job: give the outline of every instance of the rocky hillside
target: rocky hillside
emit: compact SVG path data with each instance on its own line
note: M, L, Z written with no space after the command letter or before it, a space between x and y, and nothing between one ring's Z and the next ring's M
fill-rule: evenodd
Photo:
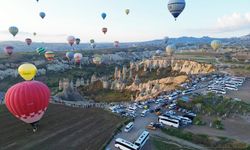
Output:
M175 71L177 71L182 72L188 74L205 74L210 73L215 71L215 67L214 69L213 65L209 64L200 63L193 61L187 61L181 60L177 60L176 62L175 60L172 66L172 70Z
M178 85L179 85L187 81L189 76L183 75L180 76L175 77L171 77L163 78L158 80L148 81L147 83L143 83L139 84L134 83L131 85L126 87L127 90L134 91L139 91L140 94L136 95L136 100L139 101L155 97L161 93L161 92L166 91L170 91L176 89Z

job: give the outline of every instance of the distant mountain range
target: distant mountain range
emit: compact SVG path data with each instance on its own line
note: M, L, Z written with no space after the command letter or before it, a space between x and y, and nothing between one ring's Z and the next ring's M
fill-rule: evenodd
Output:
M205 44L210 44L212 40L220 40L225 45L231 45L233 46L242 45L246 47L250 47L250 34L244 36L231 38L214 38L206 36L200 38L192 37L188 37L170 38L168 44L175 44L185 46L192 45L190 46L195 46ZM15 47L15 51L19 51L20 52L25 51L25 52L29 51L33 51L37 48L40 47L44 47L49 50L56 50L56 51L76 49L91 49L91 48L89 43L83 43L79 45L74 45L76 46L72 47L65 43L32 43L32 45L27 47L26 43L18 41L3 41L5 42L0 42L0 47L2 50L5 46L10 45ZM141 42L120 43L120 47L122 48L137 47L154 46L158 47L162 47L166 46L163 42L162 38L161 40L156 40ZM106 49L113 48L113 43L97 43L97 49Z

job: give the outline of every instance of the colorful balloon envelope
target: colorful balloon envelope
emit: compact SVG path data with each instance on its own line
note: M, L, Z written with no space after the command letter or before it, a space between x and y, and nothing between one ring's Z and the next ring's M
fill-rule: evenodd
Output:
M172 44L173 45L168 45L166 48L166 52L168 56L172 56L174 53L176 49L176 46Z
M74 36L69 36L68 35L67 40L70 46L71 46L75 43L75 39L76 40Z
M93 59L93 63L98 65L102 63L102 56L100 55L94 55Z
M28 46L30 46L32 43L32 39L28 38L26 38L25 41Z
M125 13L128 15L130 13L130 9L125 9Z
M119 46L119 41L114 41L114 47L118 48Z
M108 29L106 28L102 28L102 31L105 35L107 33Z
M175 19L176 20L178 16L182 13L185 8L186 2L185 4L185 0L169 0L168 4L168 8L170 12L173 16Z
M91 38L90 43L95 43L95 41L96 40L92 39Z
M46 51L45 54L45 58L49 61L50 61L54 60L55 54L53 51Z
M217 40L213 40L211 43L211 47L212 47L214 51L218 51L219 49L222 45L221 41Z
M81 53L75 53L74 55L74 59L76 63L80 63L82 59L82 57L83 57Z
M37 69L35 65L28 63L24 63L26 64L21 64L23 65L19 66L18 71L19 75L25 80L28 81L33 79L37 72Z
M12 27L9 27L9 32L15 37L19 31L20 30L16 27L14 26L10 26Z
M106 13L102 13L101 16L103 19L104 21L107 16L107 14Z
M46 15L44 12L40 12L40 14L39 14L42 19L44 19Z
M66 56L69 61L73 59L74 57L74 52L70 52L72 51L68 52L67 51Z
M25 81L15 85L8 89L7 94L6 92L5 98L6 106L8 109L14 116L23 121L30 124L38 122L41 119L48 107L50 96L50 91L48 87L44 84L42 82L36 81Z
M79 39L81 38L76 38L75 41L77 45L79 45L81 40Z
M12 46L6 46L4 49L5 53L10 56L13 54L14 47Z
M41 47L39 48L36 49L36 50L39 55L41 55L45 54L46 50L45 48Z

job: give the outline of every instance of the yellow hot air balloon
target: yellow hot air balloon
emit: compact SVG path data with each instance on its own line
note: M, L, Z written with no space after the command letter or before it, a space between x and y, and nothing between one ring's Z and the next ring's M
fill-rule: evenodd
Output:
M211 43L211 47L212 47L214 51L218 51L222 45L221 41L217 40L213 40Z
M36 74L37 73L37 69L35 65L28 63L24 63L26 64L21 64L23 65L19 66L18 71L19 74L24 80L29 81L27 80L32 80Z

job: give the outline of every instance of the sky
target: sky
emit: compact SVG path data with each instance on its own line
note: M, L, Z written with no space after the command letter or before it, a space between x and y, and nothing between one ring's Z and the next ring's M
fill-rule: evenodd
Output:
M250 33L250 0L186 0L186 7L176 22L169 12L167 6L168 0L40 0L38 4L35 0L0 0L0 41L15 41L17 40L24 41L25 38L29 37L38 42L66 42L67 36L72 35L81 39L84 43L89 42L89 39L94 39L98 42L111 42L117 40L121 42L134 42L160 39L166 36L173 37L188 36L203 37L201 36L222 37L231 37L242 36ZM8 29L11 26L17 26L19 29L19 34L14 38L9 34ZM40 19L39 14L43 10L46 14L45 19ZM105 36L101 30L103 27L107 27L108 31ZM101 17L102 12L108 13L105 21ZM125 9L130 8L130 15L125 15ZM31 34L34 32L38 33L36 37Z

